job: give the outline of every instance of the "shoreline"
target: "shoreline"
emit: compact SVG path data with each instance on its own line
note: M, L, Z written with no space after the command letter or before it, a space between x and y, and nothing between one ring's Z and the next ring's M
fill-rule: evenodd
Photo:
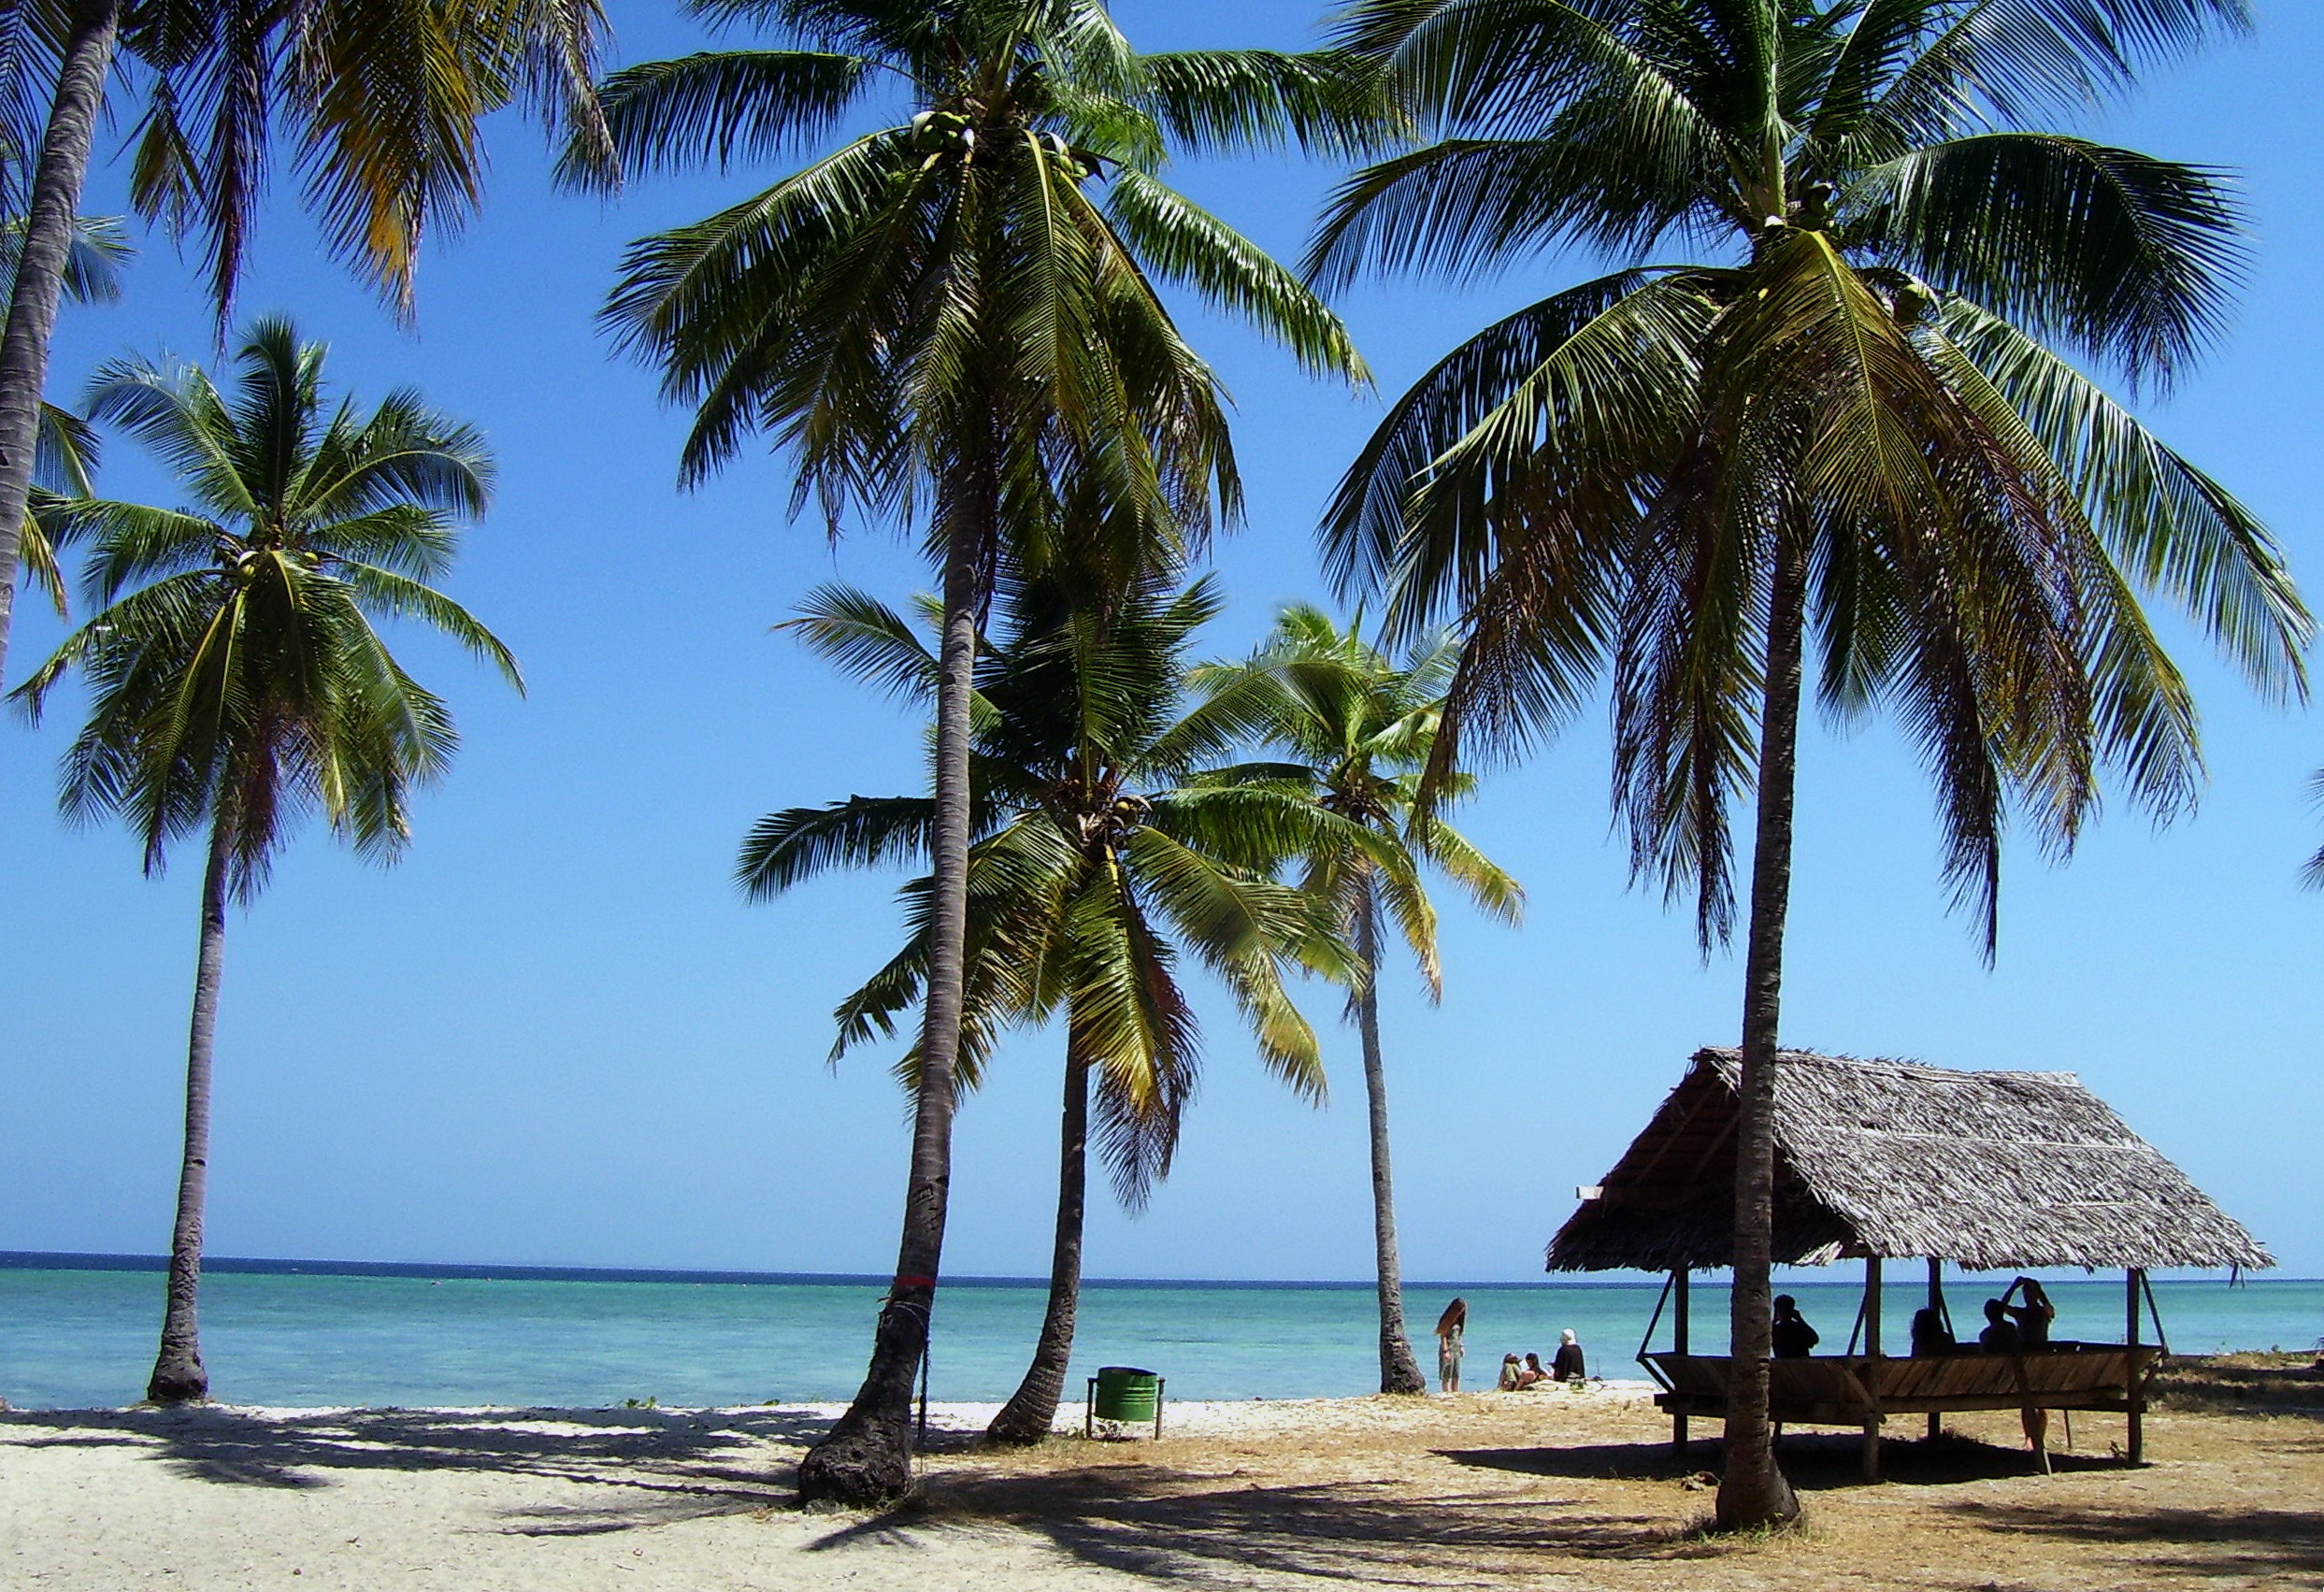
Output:
M362 1404L268 1405L212 1400L168 1408L143 1402L114 1406L41 1407L0 1405L0 1426L19 1417L105 1420L136 1415L161 1421L215 1418L285 1423L377 1415L409 1415L529 1421L628 1416L726 1419L769 1413L831 1422L849 1408L847 1400L776 1400L754 1404L690 1405L644 1400L606 1405L451 1404L423 1405ZM1260 1427L1295 1428L1330 1418L1335 1412L1413 1410L1432 1401L1480 1399L1650 1404L1657 1384L1643 1379L1594 1379L1588 1383L1541 1393L1493 1388L1410 1396L1377 1394L1223 1399L1164 1399L1163 1425L1171 1435L1208 1436ZM931 1400L927 1405L928 1429L947 1436L978 1435L1003 1406L1004 1400ZM1054 1436L1078 1436L1083 1429L1083 1405L1077 1399L1061 1405L1051 1430Z

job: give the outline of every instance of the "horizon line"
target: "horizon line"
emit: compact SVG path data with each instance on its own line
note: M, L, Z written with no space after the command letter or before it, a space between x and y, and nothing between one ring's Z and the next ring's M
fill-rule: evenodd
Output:
M382 1276L464 1280L581 1281L851 1286L882 1286L892 1281L887 1274L711 1269L407 1261L377 1261L205 1255L202 1269L228 1274ZM0 1250L0 1269L166 1271L170 1260L166 1255ZM1376 1285L1372 1279L1247 1279L1146 1277L1086 1277L1084 1287L1148 1287L1369 1289ZM1000 1288L1046 1288L1048 1277L963 1274L941 1279L947 1285ZM1557 1281L1406 1281L1405 1287L1488 1289L1558 1286ZM1660 1284L1642 1282L1597 1285L1649 1287Z
M309 1259L205 1255L202 1269L225 1274L402 1277L439 1280L675 1283L724 1285L882 1286L891 1280L887 1274L710 1269ZM1199 1288L1235 1290L1280 1289L1344 1291L1375 1288L1374 1279L1263 1279L1137 1277L1087 1277L1081 1282L1083 1288ZM166 1271L170 1258L165 1255L0 1250L0 1270ZM1542 1281L1403 1280L1405 1290L1553 1289L1573 1287L1652 1289L1664 1285L1662 1276L1583 1281L1584 1274L1547 1275ZM1047 1288L1047 1277L962 1274L941 1280L950 1286L1011 1289ZM1858 1279L1836 1277L1789 1281L1786 1285L1859 1287ZM2279 1277L2267 1280L2284 1284L2318 1282L2324 1279ZM2164 1283L2209 1280L2181 1277L2159 1279ZM2249 1286L2256 1280L2246 1276L2239 1285Z

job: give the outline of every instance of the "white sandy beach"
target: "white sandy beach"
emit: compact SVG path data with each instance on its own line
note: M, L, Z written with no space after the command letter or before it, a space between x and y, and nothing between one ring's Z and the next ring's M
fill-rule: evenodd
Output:
M138 1586L196 1592L251 1587L325 1587L402 1592L495 1589L843 1587L919 1591L1121 1585L1124 1570L1085 1561L1038 1534L1006 1524L878 1522L793 1508L788 1476L800 1449L839 1412L833 1404L738 1409L565 1411L201 1408L168 1413L151 1410L11 1413L0 1427L0 1585L101 1592ZM1358 1441L1411 1422L1415 1407L1394 1399L1169 1402L1164 1441L1070 1445L1114 1462L1236 1440ZM933 1463L942 1465L998 1410L997 1403L932 1405ZM1642 1384L1582 1396L1629 1404L1644 1397ZM1059 1416L1059 1431L1080 1432L1079 1408Z
M2129 1470L2109 1453L2119 1423L2087 1415L2056 1476L2033 1474L2009 1413L1964 1419L1962 1441L1891 1443L1890 1484L1857 1486L1854 1434L1787 1439L1786 1462L1809 1501L1809 1529L1773 1542L1719 1542L1701 1536L1711 1449L1677 1463L1643 1387L1571 1393L1169 1404L1162 1441L1083 1441L1077 1435L1030 1450L987 1450L973 1441L994 1405L937 1406L918 1498L880 1514L800 1511L789 1485L796 1456L837 1412L827 1405L710 1410L129 1410L0 1413L0 1587L60 1592L345 1588L354 1592L1080 1592L1080 1588L1406 1586L1609 1592L1857 1591L1939 1586L1986 1592L2324 1587L2324 1407L2250 1411L2217 1401L2150 1418L2151 1467ZM2317 1376L2288 1361L2266 1371L2304 1399Z

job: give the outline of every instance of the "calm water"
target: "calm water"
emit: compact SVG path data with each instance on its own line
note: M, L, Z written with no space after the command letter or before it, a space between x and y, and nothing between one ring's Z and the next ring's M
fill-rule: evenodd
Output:
M881 1288L863 1282L631 1280L214 1271L205 1278L202 1334L215 1395L231 1402L277 1405L605 1405L651 1397L668 1406L846 1398L861 1375ZM1095 1284L1083 1297L1075 1375L1115 1362L1160 1370L1176 1398L1361 1395L1377 1386L1370 1290L1327 1284ZM20 1408L115 1406L139 1398L151 1364L164 1281L156 1271L47 1269L0 1262L0 1397ZM1432 1319L1454 1291L1470 1300L1468 1382L1490 1385L1502 1352L1554 1349L1560 1327L1575 1328L1600 1373L1626 1377L1658 1296L1652 1284L1415 1285L1408 1300L1424 1370L1433 1371ZM998 1399L1012 1390L1039 1324L1044 1296L1038 1286L959 1283L946 1287L937 1316L931 1392L938 1399ZM2324 1329L2324 1283L2265 1280L2231 1288L2222 1281L2156 1284L2170 1344L2179 1352L2313 1346ZM2120 1338L2123 1298L2120 1280L2053 1282L2058 1337ZM1846 1342L1860 1288L1839 1281L1786 1284L1833 1351ZM1697 1345L1722 1334L1726 1291L1701 1284L1694 1290ZM1970 1276L1948 1292L1957 1321L1965 1327L1999 1282ZM1897 1284L1886 1292L1887 1341L1900 1346L1918 1289Z

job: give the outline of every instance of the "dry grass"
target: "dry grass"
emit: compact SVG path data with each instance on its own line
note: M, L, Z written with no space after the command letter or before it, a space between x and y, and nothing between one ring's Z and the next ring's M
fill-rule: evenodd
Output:
M2036 1473L2012 1413L1951 1417L1944 1441L1918 1442L1919 1421L1892 1423L1884 1485L1858 1485L1855 1434L1793 1432L1783 1458L1807 1506L1802 1529L1733 1542L1706 1533L1714 1445L1701 1441L1684 1464L1671 1455L1667 1421L1634 1401L1479 1395L1418 1402L1354 1400L1263 1432L1119 1444L1060 1440L1030 1453L998 1454L965 1442L931 1456L924 1497L913 1510L864 1527L920 1536L1003 1525L1034 1532L1082 1562L1169 1582L1270 1585L1315 1577L1411 1586L1700 1589L1958 1588L1965 1592L2093 1592L2104 1588L2324 1587L2324 1374L2243 1355L2217 1367L2184 1364L2173 1373L2172 1407L2147 1417L2149 1465L2133 1470L2118 1461L2123 1417L2082 1414L2052 1477Z

